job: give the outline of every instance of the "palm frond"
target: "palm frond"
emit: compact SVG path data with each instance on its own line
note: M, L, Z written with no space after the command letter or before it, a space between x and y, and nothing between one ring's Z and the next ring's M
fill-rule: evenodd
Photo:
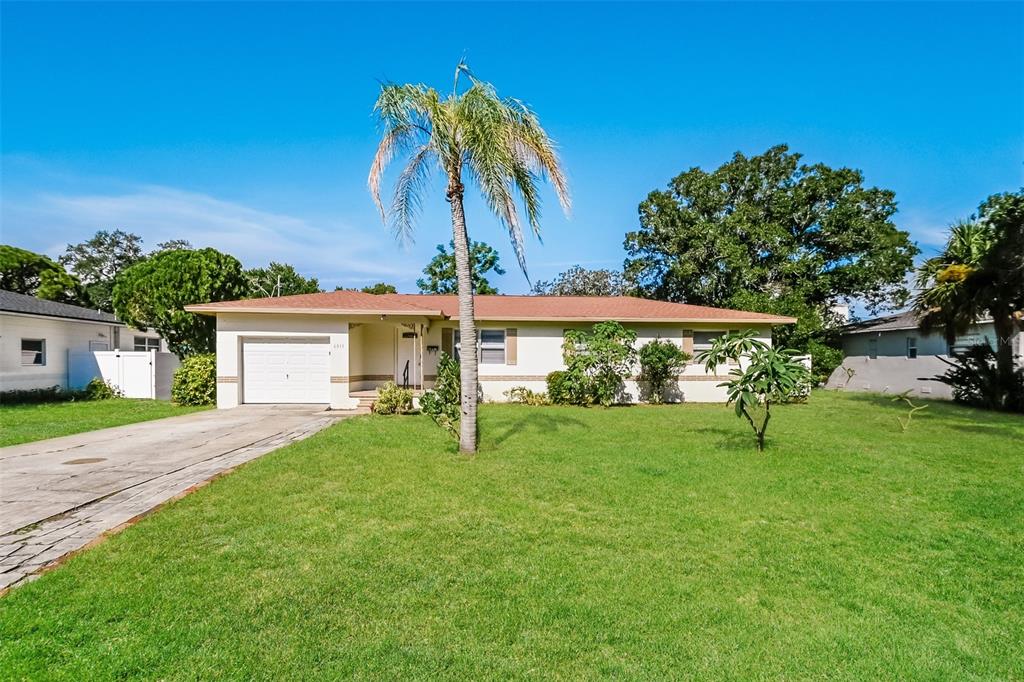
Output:
M393 202L391 212L392 222L396 235L400 241L411 241L414 223L422 204L422 192L429 179L429 164L430 156L433 150L429 143L420 146L412 155L396 182Z
M492 85L477 80L463 60L456 67L453 94L443 100L435 90L422 85L383 84L374 109L382 125L382 137L368 177L370 192L385 222L388 218L379 192L387 167L398 154L409 152L410 158L396 182L394 198L390 210L392 223L399 238L408 238L421 205L423 189L428 179L432 159L448 179L449 187L461 187L464 170L478 186L489 209L507 230L520 267L528 280L520 204L531 231L539 240L541 203L538 184L544 179L550 179L563 210L569 215L571 204L566 177L552 141L533 112L520 100L500 98ZM469 79L469 87L459 93L459 79L463 74Z

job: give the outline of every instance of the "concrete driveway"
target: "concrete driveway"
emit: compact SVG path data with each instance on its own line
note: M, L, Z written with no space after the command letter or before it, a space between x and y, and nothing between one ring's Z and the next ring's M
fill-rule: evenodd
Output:
M209 411L85 433L38 442L0 448L0 589L13 585L83 546L225 471L286 444L307 437L348 413L329 413L321 406L297 405L268 405Z

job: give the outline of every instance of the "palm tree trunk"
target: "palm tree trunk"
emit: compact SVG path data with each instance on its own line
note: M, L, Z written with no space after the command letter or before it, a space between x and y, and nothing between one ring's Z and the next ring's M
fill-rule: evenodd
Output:
M1000 393L999 400L1001 407L1006 408L1011 398L1013 387L1013 376L1015 368L1013 358L1013 339L1016 331L1014 321L1010 311L1001 307L991 310L993 322L993 328L996 338L996 367L1000 385Z
M451 207L454 249L458 290L460 337L461 410L460 429L460 452L475 453L477 449L478 360L475 318L469 244L463 205L464 187L458 179L450 179L446 195Z

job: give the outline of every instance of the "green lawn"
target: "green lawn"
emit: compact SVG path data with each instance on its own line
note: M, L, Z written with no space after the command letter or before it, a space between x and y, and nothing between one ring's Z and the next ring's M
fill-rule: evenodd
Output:
M168 401L113 399L97 401L81 401L27 405L0 406L0 447L166 417L184 414L205 408L185 407L172 404Z
M808 404L779 408L770 428L767 454L758 455L746 426L727 407L698 405L601 409L483 406L481 454L471 460L457 455L445 436L424 417L354 418L245 466L0 599L0 667L6 678L99 679L141 677L156 679L518 678L891 679L1022 679L1024 670L1024 419L933 403L903 434L895 418L906 411L885 398L815 393Z

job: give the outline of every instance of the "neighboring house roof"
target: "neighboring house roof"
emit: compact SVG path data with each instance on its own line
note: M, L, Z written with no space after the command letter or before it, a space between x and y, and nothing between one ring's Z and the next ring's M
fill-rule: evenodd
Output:
M73 305L45 300L31 296L4 290L0 290L0 311L67 319L116 324L121 324L114 315L109 313Z
M795 323L795 318L759 313L659 301L630 297L581 297L494 295L479 295L474 298L476 320L585 321L615 320L625 322L716 322L784 324ZM314 294L224 302L186 306L186 310L199 313L239 312L420 315L458 319L458 297L453 295L405 294L367 294L356 291L337 291Z
M903 330L915 330L919 328L920 315L914 311L910 310L895 314L857 322L845 325L842 329L842 333L851 334L870 332L896 331ZM978 319L975 324L982 324L992 322L990 318Z
M915 329L919 327L919 315L913 311L906 311L901 313L851 323L842 327L842 333L876 332Z

